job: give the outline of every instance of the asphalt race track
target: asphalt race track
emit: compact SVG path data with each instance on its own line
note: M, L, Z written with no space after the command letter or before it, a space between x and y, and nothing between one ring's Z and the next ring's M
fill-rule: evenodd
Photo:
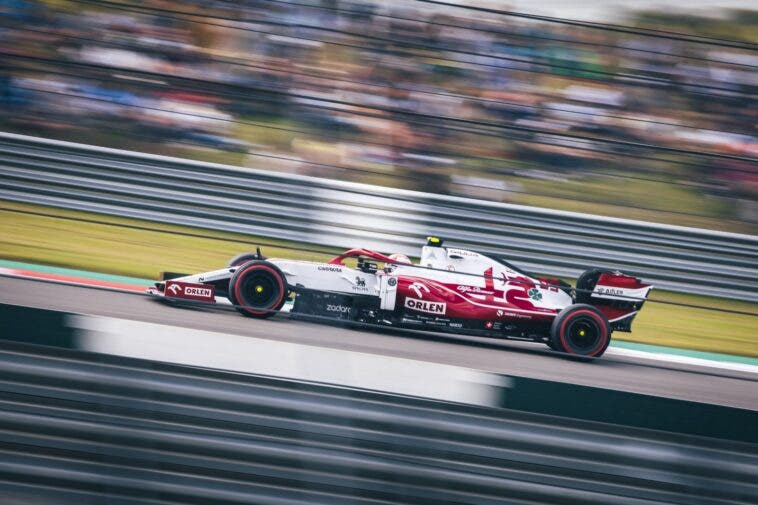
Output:
M0 303L6 303L92 315L112 317L324 347L461 366L485 371L593 386L750 409L758 411L758 374L747 372L617 355L610 349L603 358L590 362L580 361L554 354L544 345L400 330L360 330L293 320L285 316L277 316L268 320L254 320L243 317L234 311L214 309L200 310L167 306L141 295L37 281L0 277Z

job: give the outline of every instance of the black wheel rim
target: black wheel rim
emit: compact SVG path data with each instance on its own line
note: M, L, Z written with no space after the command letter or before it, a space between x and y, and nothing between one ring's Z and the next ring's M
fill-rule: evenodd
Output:
M580 316L571 321L566 329L566 336L570 345L577 350L582 351L587 351L592 349L597 346L601 336L601 330L600 326L596 320L589 316Z
M251 307L267 309L272 308L272 304L274 304L279 297L279 286L275 279L269 274L265 272L252 272L243 278L242 289L245 299L245 304Z

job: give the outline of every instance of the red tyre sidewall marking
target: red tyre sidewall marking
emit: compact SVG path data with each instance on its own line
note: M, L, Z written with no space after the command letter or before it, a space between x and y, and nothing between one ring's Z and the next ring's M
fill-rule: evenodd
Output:
M608 337L607 327L601 317L595 312L585 309L574 312L562 322L560 330L560 338L563 346L567 353L574 354L579 354L572 350L572 349L567 343L565 336L565 328L569 321L577 315L582 314L590 314L598 323L600 328L603 332L602 337L594 352L593 353L586 355L590 357L595 356L603 348Z
M239 260L238 260L228 266L231 267L238 267L246 263L255 259L257 258L249 258L247 259L243 258Z
M238 277L238 281L234 287L235 298L238 304L239 304L242 299L240 292L240 286L245 275L251 270L264 270L272 274L276 279L280 289L280 295L272 307L276 307L281 301L284 295L284 286L280 274L275 270L265 265L252 265L245 269L242 274ZM257 310L243 306L242 309L254 315L260 315L269 313L273 309L263 310Z

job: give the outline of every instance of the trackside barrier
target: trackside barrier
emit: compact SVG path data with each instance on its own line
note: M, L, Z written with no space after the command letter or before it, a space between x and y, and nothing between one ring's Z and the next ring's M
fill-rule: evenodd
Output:
M583 270L594 267L623 270L638 275L664 289L758 301L758 236L673 226L438 195L251 169L91 146L0 132L0 198L107 214L347 248L358 246L417 255L421 237L431 234L447 237L451 244L502 255L530 270L560 276L576 276Z
M505 392L507 409L451 403L337 386L199 368L81 351L60 345L76 346L76 334L69 340L54 337L55 316L48 314L48 328L33 329L35 344L24 343L23 325L2 334L18 341L0 340L0 490L24 504L48 499L57 504L81 503L348 504L422 503L441 504L560 503L564 504L637 503L719 504L751 502L758 494L758 449L756 413L720 407L703 415L723 415L743 429L704 437L597 422L584 418L539 414L519 409L518 401L551 403L557 394L575 394L549 383L521 384L517 377ZM4 306L0 320L41 316L32 309ZM583 404L582 412L598 410L596 404ZM656 405L666 416L667 400ZM705 406L692 404L688 416Z
M475 371L459 367L401 358L379 356L346 350L327 349L313 346L205 331L109 317L82 315L15 305L0 304L0 326L5 329L3 339L83 351L180 364L339 385L473 405L493 407L622 425L749 442L758 442L758 413L748 410L553 381Z

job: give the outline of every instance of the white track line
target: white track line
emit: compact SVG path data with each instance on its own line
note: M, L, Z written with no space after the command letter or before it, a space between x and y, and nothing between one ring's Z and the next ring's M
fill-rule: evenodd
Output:
M670 354L664 354L628 349L610 347L605 354L608 356L630 357L638 359L659 361L708 367L729 370L758 374L758 366L741 363L711 360L700 358Z
M80 315L70 315L68 325L77 329L77 344L82 350L210 368L221 369L367 389L455 402L495 407L499 402L499 387L508 386L507 380L494 373L478 371L456 366L285 342L108 317Z

